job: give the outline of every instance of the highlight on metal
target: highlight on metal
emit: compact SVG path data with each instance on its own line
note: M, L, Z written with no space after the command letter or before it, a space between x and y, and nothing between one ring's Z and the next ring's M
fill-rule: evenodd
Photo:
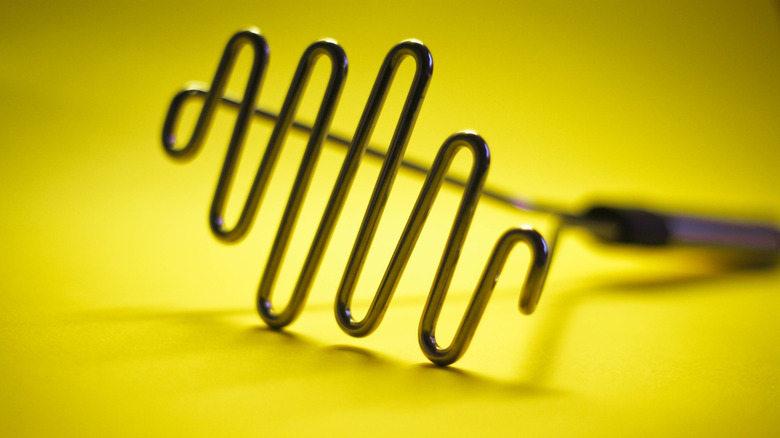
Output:
M260 316L271 328L280 329L292 323L300 315L362 159L367 153L384 160L336 295L335 313L338 324L349 335L358 337L370 334L379 326L443 182L457 183L465 188L422 314L418 331L420 347L427 358L437 365L448 365L459 359L468 348L497 279L512 248L521 241L528 247L531 257L519 304L521 313L530 314L536 309L550 264L550 252L544 238L535 230L525 227L511 228L498 238L455 335L449 346L441 348L435 337L436 324L479 199L483 194L490 158L488 146L480 136L471 132L456 133L445 141L430 169L404 161L403 156L432 75L433 63L429 50L419 41L406 40L393 47L384 59L351 142L328 133L347 72L347 58L342 48L331 40L322 40L310 45L301 58L279 115L256 108L256 101L269 54L268 44L255 28L238 32L227 43L210 88L192 87L180 91L171 102L163 127L162 138L164 150L174 159L185 160L194 157L204 142L217 106L222 103L239 109L211 205L209 218L210 228L215 237L226 242L237 242L249 232L290 128L309 131L309 139L260 281L257 296L257 309ZM428 174L366 317L355 321L350 310L353 293L398 171L403 165ZM326 138L349 147L289 301L278 308L271 302L277 277L321 151ZM225 223L224 214L237 163L253 116L276 119L275 125L238 220L231 228ZM407 57L416 62L414 75L386 155L371 149L368 143L398 68ZM293 121L313 67L320 58L328 58L331 68L329 80L313 127ZM239 50L243 46L251 47L254 55L248 81L241 102L224 97L225 87ZM188 100L197 97L205 99L188 143L182 147L177 144L176 132L181 110ZM456 153L462 149L468 149L474 158L468 181L457 181L445 176Z

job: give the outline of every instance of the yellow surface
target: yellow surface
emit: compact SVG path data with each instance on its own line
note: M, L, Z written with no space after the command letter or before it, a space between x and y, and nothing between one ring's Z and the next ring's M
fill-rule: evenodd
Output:
M576 207L597 196L667 208L768 218L780 211L780 7L769 2L475 2L471 4L400 2L378 6L362 2L61 2L5 2L0 10L0 164L3 200L0 323L0 436L206 435L217 436L371 435L646 436L771 436L780 433L778 368L780 364L780 278L777 272L726 272L665 253L642 254L598 246L576 234L565 235L537 314L523 318L515 307L527 257L521 249L511 258L469 352L455 367L440 369L427 365L416 344L416 326L458 193L448 193L437 206L382 326L369 338L355 340L340 332L332 317L332 300L377 166L363 168L302 318L283 334L265 330L253 311L254 290L280 214L301 139L292 139L251 236L239 245L224 246L210 237L205 218L232 115L222 114L202 154L186 166L173 163L163 155L158 134L172 94L191 79L209 82L225 41L238 29L257 25L270 42L272 54L261 97L263 106L278 109L298 58L310 41L331 37L343 44L352 64L333 130L349 134L354 128L381 60L393 44L408 37L424 41L434 54L435 74L408 150L409 156L430 164L438 146L454 131L473 128L487 139L493 154L488 185ZM549 233L545 216L518 216L483 202L461 261L439 332L450 334L493 242L510 225L529 222ZM356 307L364 310L421 181L405 174L400 179L359 289ZM343 153L334 147L326 151L281 283L289 284ZM257 161L268 126L256 124L241 173L244 182ZM393 121L387 112L373 140L386 144ZM314 92L301 117L311 118ZM240 92L240 77L230 87Z

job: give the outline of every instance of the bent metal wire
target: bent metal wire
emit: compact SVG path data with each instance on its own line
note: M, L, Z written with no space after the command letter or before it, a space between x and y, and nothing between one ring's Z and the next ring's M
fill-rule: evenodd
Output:
M552 249L538 232L525 226L508 229L497 240L450 346L441 347L435 338L436 324L479 199L483 196L523 211L541 211L559 216L563 225L583 228L605 242L651 246L678 244L723 247L740 250L767 263L775 262L780 251L780 232L772 226L736 223L680 216L666 216L642 210L596 206L579 215L484 188L490 156L486 142L474 132L460 132L449 137L440 148L431 169L402 159L432 74L433 63L430 52L420 41L406 40L393 47L384 60L352 140L328 132L347 73L347 58L342 48L332 40L316 41L303 53L279 115L255 107L269 52L268 44L255 28L238 32L228 41L209 89L193 86L180 91L172 100L163 127L162 140L165 151L176 160L193 159L202 145L218 104L226 104L239 109L210 209L209 222L213 234L222 241L238 241L250 231L289 128L308 131L309 139L260 282L256 307L261 318L272 328L281 329L299 317L364 154L384 160L337 292L335 310L337 323L347 334L357 337L367 336L379 326L443 182L464 187L462 198L445 245L419 325L418 340L424 355L436 365L448 365L459 359L467 349L509 253L518 242L528 246L531 256L519 303L520 312L529 316L536 309L550 265ZM350 309L354 290L400 166L428 175L367 313L362 320L354 320ZM275 283L325 139L349 148L289 301L279 310L271 303ZM236 224L230 229L224 219L226 202L249 127L254 115L277 121ZM416 70L386 154L370 147L368 143L398 66L407 57L414 59ZM331 68L328 83L313 126L295 122L295 115L315 63L322 57L329 58ZM249 45L254 53L249 78L241 102L225 97L225 87L240 48ZM193 97L206 98L187 145L177 146L176 128L183 104ZM465 182L445 176L456 153L465 147L474 155L470 175Z
M521 296L521 311L530 314L536 306L549 265L549 251L542 235L529 228L510 229L498 240L458 331L450 346L443 348L435 341L436 322L485 181L489 164L489 151L485 142L476 134L463 132L453 135L444 143L427 178L377 293L365 318L357 322L351 317L350 306L356 283L382 214L432 74L432 57L427 48L418 41L404 41L395 46L385 58L290 299L285 307L277 309L270 303L275 281L332 118L347 71L347 60L343 50L333 41L319 41L311 45L302 56L238 221L233 228L226 228L224 217L225 203L251 119L269 52L265 39L256 30L244 30L233 36L227 44L209 91L189 90L178 94L171 104L163 129L163 144L166 151L174 158L191 158L203 144L207 128L222 97L227 80L239 49L246 45L253 49L254 57L249 78L211 206L210 227L215 236L221 240L234 241L244 236L250 229L281 148L292 123L312 68L319 57L328 57L331 63L330 78L261 280L257 297L257 309L262 319L272 328L281 328L293 322L300 314L339 216L398 66L404 58L411 57L416 63L414 78L353 248L338 294L336 313L339 324L351 336L366 336L378 327L454 156L460 148L470 149L474 157L473 166L424 311L419 332L422 351L433 362L442 365L450 364L462 356L469 344L499 273L512 247L519 242L527 243L533 256ZM188 144L178 148L174 133L181 107L188 97L205 93L205 101Z

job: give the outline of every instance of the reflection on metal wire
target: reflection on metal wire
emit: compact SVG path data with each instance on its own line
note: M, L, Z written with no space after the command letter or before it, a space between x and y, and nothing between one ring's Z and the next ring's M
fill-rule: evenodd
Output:
M210 225L215 237L225 241L235 241L245 236L250 229L285 138L291 127L309 130L310 137L261 280L257 296L257 308L261 318L272 328L281 328L293 322L300 314L363 156L398 67L406 57L412 58L416 65L414 77L386 154L370 152L383 158L383 164L364 216L337 295L336 317L343 330L353 336L365 336L377 328L385 312L442 183L446 180L465 187L462 200L445 246L419 327L421 349L431 361L440 365L451 364L463 355L475 331L493 287L511 249L518 242L526 242L531 252L531 261L519 304L523 313L530 314L536 307L549 266L549 253L544 237L530 228L512 228L499 238L451 345L442 349L435 341L435 326L484 184L489 164L489 152L486 144L476 133L464 132L453 135L444 143L431 170L405 163L403 156L431 76L433 67L431 54L422 43L412 40L401 42L388 53L382 65L335 184L289 302L279 310L271 302L275 282L324 141L328 136L329 127L347 71L347 61L343 50L333 41L320 41L312 44L303 55L279 115L260 113L277 121L237 223L231 229L225 224L224 213L238 158L246 138L251 117L259 112L255 105L269 50L264 38L255 30L244 30L228 41L210 89L191 88L178 93L171 103L163 129L163 146L170 156L181 159L191 158L202 144L218 103L223 102L239 107L239 112L211 206ZM367 316L359 322L352 319L350 305L355 286L398 171L402 165L428 173L427 178ZM330 78L313 127L294 124L295 114L313 66L321 55L329 58L331 66ZM253 47L254 56L248 83L241 103L224 97L224 88L239 50L244 44ZM188 145L177 147L175 131L182 107L190 97L206 96ZM466 183L445 177L456 151L463 148L470 150L473 156L472 172Z

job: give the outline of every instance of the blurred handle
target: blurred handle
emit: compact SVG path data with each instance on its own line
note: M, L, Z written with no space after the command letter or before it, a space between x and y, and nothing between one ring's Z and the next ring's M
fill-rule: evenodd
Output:
M776 260L780 252L780 231L777 227L767 224L742 222L658 213L647 210L604 206L594 206L573 222L587 229L601 240L610 243L650 246L682 245L693 246L701 246L752 252Z

